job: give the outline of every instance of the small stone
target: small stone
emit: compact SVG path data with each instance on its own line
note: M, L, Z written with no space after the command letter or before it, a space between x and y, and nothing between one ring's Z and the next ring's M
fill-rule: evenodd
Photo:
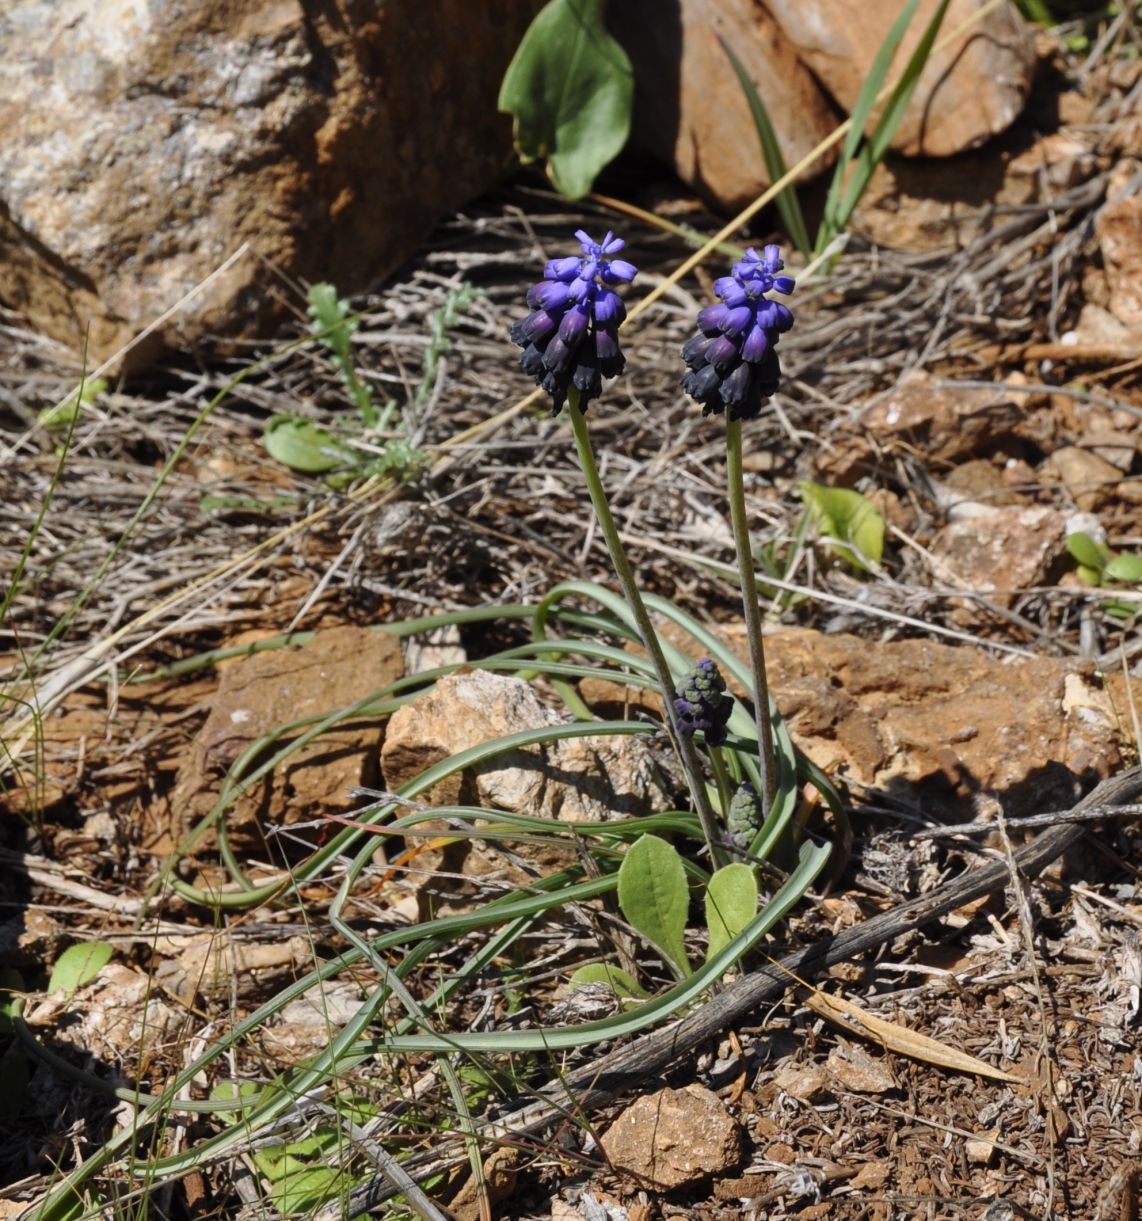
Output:
M972 513L961 505L961 515L937 532L931 543L931 554L938 563L937 571L945 580L951 575L962 589L982 594L999 606L1009 606L1019 590L1031 587L1041 581L1063 546L1065 519L1061 513L1044 506L990 508L982 505L972 505ZM979 610L965 601L966 619L977 617Z
M602 1138L601 1145L612 1167L666 1190L674 1190L703 1182L713 1176L723 1176L737 1166L742 1154L742 1131L715 1094L701 1086L692 1085L680 1090L667 1089L642 1097L623 1111Z
M875 1058L861 1048L854 1046L832 1050L825 1067L833 1079L842 1089L855 1093L883 1093L896 1088L897 1084L886 1062L881 1058Z
M1110 501L1121 478L1122 471L1091 451L1074 446L1068 446L1052 454L1039 468L1039 478L1042 483L1062 483L1080 510L1093 512Z
M1109 310L1118 320L1128 326L1142 323L1142 197L1134 195L1110 203L1096 213L1096 229L1110 290Z
M803 1102L810 1102L824 1094L828 1087L828 1079L825 1069L818 1065L789 1065L778 1072L774 1080L779 1087L791 1096Z
M967 1140L965 1144L965 1154L969 1164L984 1166L989 1165L995 1157L996 1151L995 1141L999 1139L999 1128L994 1128L989 1132Z

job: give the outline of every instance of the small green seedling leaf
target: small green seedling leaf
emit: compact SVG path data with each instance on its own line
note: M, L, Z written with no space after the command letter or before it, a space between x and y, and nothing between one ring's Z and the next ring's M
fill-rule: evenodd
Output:
M588 193L598 173L623 148L629 133L634 81L630 61L620 45L607 33L603 20L603 0L551 0L534 18L504 76L498 100L499 110L513 114L515 146L523 164L546 159L552 184L567 198L576 199Z
M308 293L308 313L314 320L311 330L320 342L342 360L348 360L351 336L358 326L358 320L350 317L350 304L339 297L334 286L329 283L318 283L311 286Z
M677 850L657 836L643 834L626 853L619 871L618 896L620 906L629 923L663 953L680 978L685 978L689 965L683 941L689 898L684 869Z
M48 987L49 993L61 990L71 993L93 980L110 960L114 951L110 944L98 942L73 945L65 950L56 962L51 975Z
M26 990L24 979L19 971L11 967L0 967L0 1036L11 1035L13 1028L13 1020L22 1011L22 995Z
M1120 554L1112 557L1105 565L1103 570L1105 577L1119 582L1133 584L1142 582L1142 556L1129 554Z
M883 517L871 502L859 493L848 489L828 487L810 482L802 482L801 487L802 495L815 520L819 533L840 543L833 551L859 571L872 571L882 560L885 527Z
M85 379L77 392L72 394L62 402L41 409L37 417L37 424L49 431L65 431L76 421L83 405L89 405L107 389L108 382L101 378Z
M1070 555L1081 567L1100 573L1112 558L1112 553L1105 543L1099 542L1084 532L1074 532L1067 537L1066 546ZM1094 584L1100 583L1095 579Z
M646 999L649 995L629 974L620 968L600 962L586 964L576 970L570 978L569 985L572 989L600 983L606 985L621 999Z
M705 898L706 920L709 933L707 960L711 959L747 926L757 913L758 891L754 870L740 861L725 866L714 873L708 885Z
M263 440L267 450L274 459L291 469L310 474L320 474L351 461L352 456L339 444L337 439L330 431L302 418L276 414L267 423Z

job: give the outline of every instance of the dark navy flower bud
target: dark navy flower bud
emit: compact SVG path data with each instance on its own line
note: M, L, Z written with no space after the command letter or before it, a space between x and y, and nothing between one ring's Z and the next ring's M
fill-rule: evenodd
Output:
M790 294L796 285L792 277L780 274L784 266L778 246L769 244L760 255L752 246L734 266L731 275L717 279L713 288L720 301L700 310L697 321L699 334L687 341L681 352L689 371L682 380L683 390L703 406L703 414L727 414L732 421L756 418L764 402L776 392L780 379L780 362L775 348L780 335L793 327L793 315L785 304L767 298L768 291Z
M760 799L751 782L743 781L732 798L727 816L727 830L725 838L727 845L743 850L747 849L754 836L762 826L762 811Z
M726 725L733 709L733 698L727 693L724 681L715 663L707 658L702 660L677 682L673 703L680 733L689 738L699 731L704 733L707 744L718 746L726 741Z
M603 377L617 377L626 364L618 340L618 330L626 316L625 305L610 285L632 282L638 270L630 263L614 257L626 244L608 232L602 242L596 242L581 230L576 232L583 255L550 260L545 266L544 281L530 288L526 302L533 312L511 326L511 341L524 350L520 358L521 368L551 396L554 415L561 410L572 387L577 391L579 408L585 411L590 401L601 394Z

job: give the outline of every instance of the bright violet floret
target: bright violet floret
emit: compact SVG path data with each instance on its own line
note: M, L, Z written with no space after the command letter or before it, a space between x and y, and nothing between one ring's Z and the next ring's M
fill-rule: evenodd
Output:
M621 299L611 286L632 281L638 270L630 263L614 257L626 243L608 232L602 242L596 242L582 229L576 233L583 255L550 260L545 267L544 280L530 289L526 299L532 313L512 325L511 340L523 349L519 365L551 396L554 415L561 410L572 387L578 392L578 408L585 411L590 401L601 394L603 378L613 378L623 371L625 360L618 339L618 329L627 315Z
M681 352L689 371L682 380L683 390L703 406L703 414L727 414L730 420L756 419L764 402L776 392L780 377L780 364L776 348L779 336L791 328L795 319L787 306L766 296L770 291L788 295L795 289L795 279L782 273L784 265L777 245L767 245L761 254L751 246L729 275L715 280L714 291L720 302L701 309L697 321L699 334L687 341Z

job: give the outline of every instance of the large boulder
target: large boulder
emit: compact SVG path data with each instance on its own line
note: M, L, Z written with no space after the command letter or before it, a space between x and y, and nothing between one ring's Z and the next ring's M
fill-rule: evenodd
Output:
M608 26L630 56L636 80L632 134L635 144L673 167L682 180L719 205L738 208L757 196L769 183L748 103L722 43L731 48L754 84L778 132L783 155L792 167L832 132L840 119L779 25L756 0L624 0L608 9ZM813 173L828 165L831 158L820 160Z
M254 332L282 308L277 272L293 278L332 280L342 290L356 290L399 265L438 217L490 187L511 162L511 121L496 112L499 81L540 0L502 0L494 6L438 0L430 16L413 0L347 0L335 6L278 0L8 0L0 12L0 297L49 334L78 347L90 320L92 357L106 356L197 288L246 241L251 251L204 287L157 332L152 343L186 344L205 334Z

